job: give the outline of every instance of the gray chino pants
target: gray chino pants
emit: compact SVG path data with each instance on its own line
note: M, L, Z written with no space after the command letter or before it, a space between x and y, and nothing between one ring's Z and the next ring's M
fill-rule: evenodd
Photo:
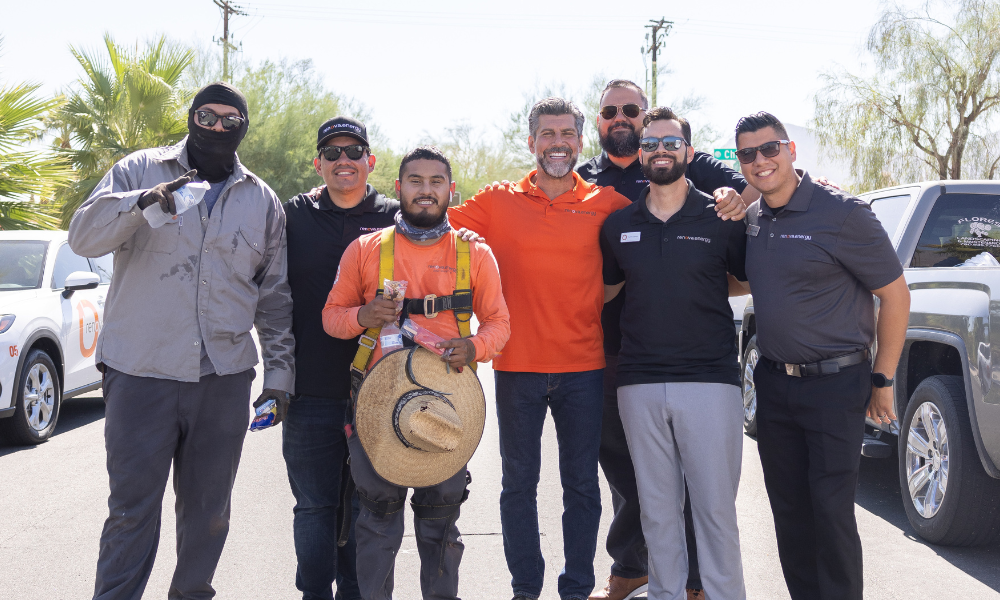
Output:
M683 510L685 501L684 484L686 478L693 515L702 583L709 600L746 600L735 503L741 471L742 449L742 400L739 388L733 385L710 383L658 383L618 387L619 408L636 472L642 527L648 548L650 600L684 600L688 563Z
M363 504L356 522L356 566L358 583L363 600L392 600L394 585L394 566L404 533L404 509L401 505L396 511L380 517ZM458 600L458 575L464 547L456 522L460 512L459 508L449 518L429 519L414 518L415 537L421 565L420 581L423 600ZM359 493L376 502L393 502L405 500L408 489L387 482L378 475L367 456L356 434L348 439L352 475ZM411 500L414 504L428 506L460 504L466 488L466 469L462 468L451 478L434 486L415 489Z
M109 368L103 381L106 406L105 436L110 487L109 514L101 537L94 600L140 600L151 572L159 542L161 503L170 470L173 463L176 519L177 563L168 593L169 600L208 600L216 595L211 583L229 531L231 494L250 417L249 399L254 370L226 376L208 375L196 383L132 376Z

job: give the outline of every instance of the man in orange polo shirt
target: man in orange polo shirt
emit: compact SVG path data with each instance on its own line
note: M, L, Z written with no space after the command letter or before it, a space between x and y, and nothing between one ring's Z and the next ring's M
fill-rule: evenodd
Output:
M598 475L598 454L602 423L604 351L600 317L604 299L599 233L607 215L632 203L614 190L587 183L573 170L582 146L583 114L575 105L558 97L539 101L529 113L529 150L535 154L538 168L508 189L488 189L448 213L453 226L471 229L488 239L500 269L504 296L510 309L511 336L502 354L493 360L503 473L500 503L505 553L516 600L539 598L543 583L544 561L540 547L536 495L540 472L542 430L547 410L551 410L557 431L563 500L563 530L565 565L557 581L560 598L586 600L595 586L594 562L601 509Z
M454 187L449 160L434 147L420 147L403 157L395 189L400 201L400 212L396 214L393 278L407 281L406 296L420 299L428 295L449 296L455 290L457 265L456 234L449 225L447 209ZM348 437L352 472L362 505L356 524L357 574L360 591L365 600L391 600L393 590L394 562L404 534L403 504L408 490L385 481L375 471L356 434ZM454 367L490 360L502 349L509 335L509 316L501 289L497 265L489 247L481 243L470 244L470 277L473 311L480 323L475 335L462 339L453 310L441 310L437 315L409 314L412 321L446 339L437 347L454 349L448 358L441 358ZM421 563L420 579L423 599L457 600L458 571L464 549L456 523L467 483L465 468L438 485L416 489L411 502L416 506L436 508L435 514L423 514L415 508L415 532ZM369 327L379 327L396 321L396 303L375 294L382 284L379 280L381 230L358 238L347 247L323 312L323 327L330 336L346 339L358 337ZM382 355L381 339L368 365L374 365ZM454 508L445 516L440 510Z

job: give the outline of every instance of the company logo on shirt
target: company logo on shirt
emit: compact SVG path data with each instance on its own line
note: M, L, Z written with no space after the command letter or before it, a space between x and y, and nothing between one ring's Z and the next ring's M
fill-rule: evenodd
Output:
M588 211L569 209L564 209L564 212L576 214L581 214L585 215L594 216L594 217L598 216L596 211Z
M626 232L621 234L621 243L636 242L640 241L641 232Z
M812 239L811 235L787 234L782 234L778 236L782 239L796 239L807 240L807 241Z
M636 184L640 184L647 185L649 184L649 180L647 179L639 179L641 180L636 180Z
M428 265L427 268L429 271L443 273L456 273L456 268L445 265Z
M373 227L359 227L359 231L368 232L372 232L379 231L383 228Z
M711 239L709 238L693 236L686 236L680 235L676 237L678 240L697 241L707 243L711 243Z

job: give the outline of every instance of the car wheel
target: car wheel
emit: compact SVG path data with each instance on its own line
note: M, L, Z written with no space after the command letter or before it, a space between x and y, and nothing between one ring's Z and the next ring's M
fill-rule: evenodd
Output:
M919 535L929 542L951 546L970 546L987 544L1000 537L1000 514L995 499L1000 496L1000 481L989 476L982 465L976 447L970 422L963 378L954 376L933 376L922 381L913 394L902 419L899 440L899 474L905 510L909 521Z
M50 438L55 428L61 403L61 390L56 367L48 354L41 350L36 349L31 351L25 359L16 390L15 411L13 415L0 421L0 436L9 443L22 445L43 443Z
M757 430L756 416L757 406L757 399L754 381L754 370L760 357L756 344L756 334L749 339L744 355L742 374L742 387L744 411L744 429L749 436L756 436Z

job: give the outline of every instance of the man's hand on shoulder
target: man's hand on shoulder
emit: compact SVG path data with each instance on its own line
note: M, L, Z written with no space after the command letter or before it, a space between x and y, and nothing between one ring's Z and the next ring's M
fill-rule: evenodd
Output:
M831 181L825 176L818 176L814 181L819 184L836 189L840 190L844 189L841 186Z
M486 184L481 188L479 189L479 193L486 191L510 191L514 184L507 180L503 180L499 182L495 181L491 184Z
M746 213L746 207L741 196L732 188L724 187L714 191L714 198L716 202L715 208L717 215L723 220L730 220L737 221L742 219Z
M453 351L447 356L442 356L441 360L447 363L452 367L459 368L469 364L475 360L476 351L474 343L468 338L455 338L453 339L437 343L435 347L442 349L453 348Z
M486 243L484 238L475 232L468 229L464 227L457 230L457 234L463 241L471 243L482 242Z
M396 312L396 303L386 299L382 296L378 296L370 302L361 307L357 315L357 319L360 326L368 328L381 327L395 321L397 317Z

